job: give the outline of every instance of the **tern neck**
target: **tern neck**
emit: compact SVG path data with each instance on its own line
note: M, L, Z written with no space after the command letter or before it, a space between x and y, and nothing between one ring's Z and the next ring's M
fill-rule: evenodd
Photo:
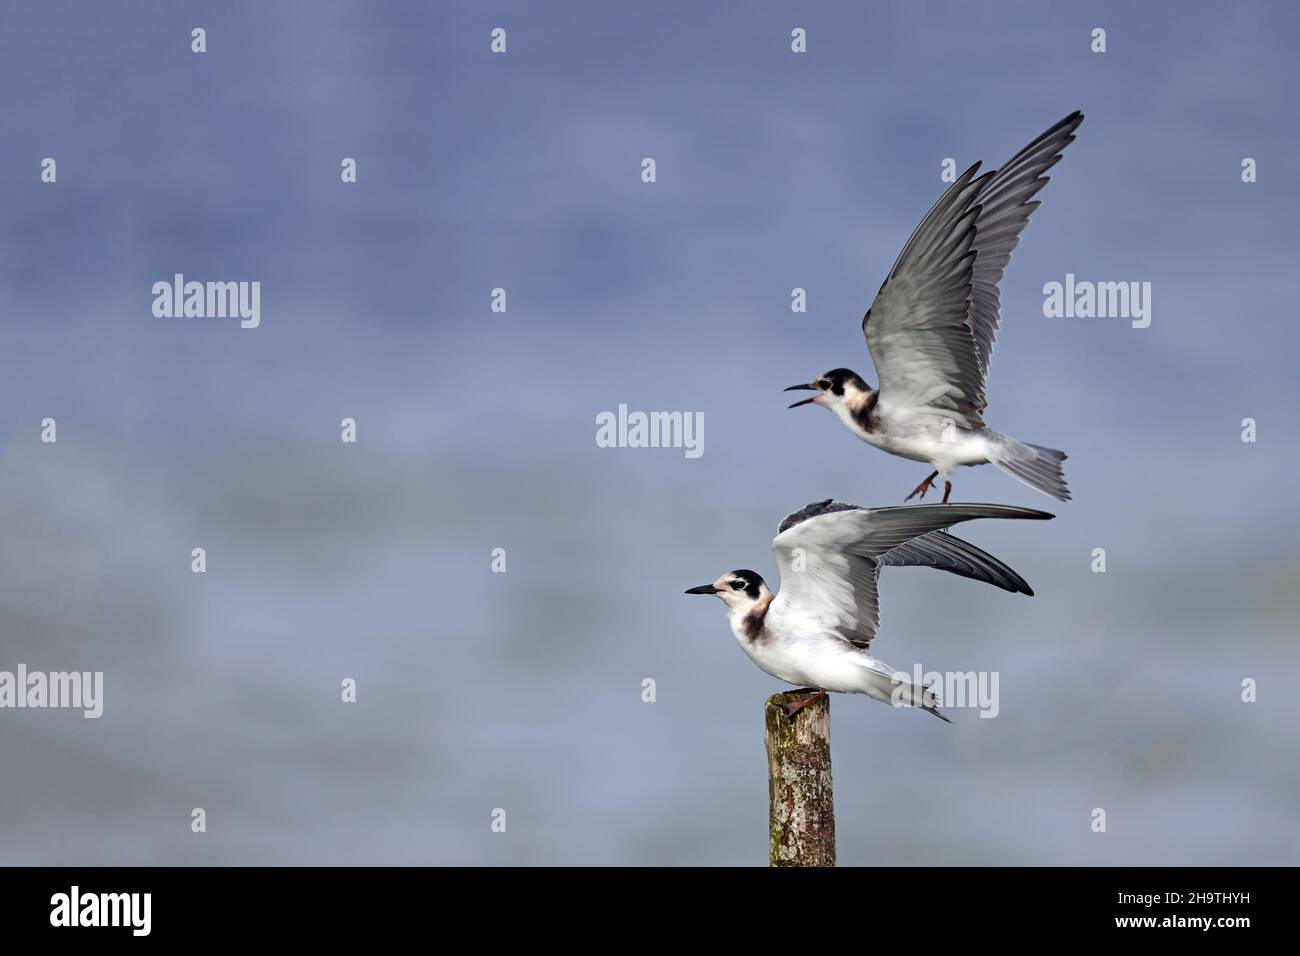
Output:
M873 415L878 399L878 391L869 389L865 391L854 391L845 397L844 401L835 409L846 425L863 434L870 434L876 426Z
M765 619L774 595L764 586L761 593L755 602L743 610L739 609L732 613L731 618L732 629L738 638L750 643L758 642L763 634Z

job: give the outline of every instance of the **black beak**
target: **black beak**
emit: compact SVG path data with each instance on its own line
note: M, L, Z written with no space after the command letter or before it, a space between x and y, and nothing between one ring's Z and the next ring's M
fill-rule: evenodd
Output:
M686 594L717 594L717 589L711 584L709 585L704 585L691 588L683 592Z
M784 389L784 391L807 390L818 391L820 395L820 391L816 386L809 384L797 384ZM791 404L788 408L793 408L813 402L818 396L814 396Z

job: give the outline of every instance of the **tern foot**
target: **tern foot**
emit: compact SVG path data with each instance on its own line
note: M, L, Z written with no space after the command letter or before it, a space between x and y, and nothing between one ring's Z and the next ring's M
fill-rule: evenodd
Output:
M942 503L947 504L952 490L952 485L951 481L945 480L944 484L945 488Z
M923 500L925 495L931 488L934 479L938 477L938 472L934 471L905 498L905 503L918 495Z
M812 704L827 698L827 692L823 689L818 689L814 693L810 687L803 690L810 695L799 701L783 705L783 708L789 718L793 718L801 711Z

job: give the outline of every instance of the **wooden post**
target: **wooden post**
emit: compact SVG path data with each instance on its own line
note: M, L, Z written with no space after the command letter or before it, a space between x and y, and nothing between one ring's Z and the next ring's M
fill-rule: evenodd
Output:
M836 861L829 728L829 697L820 698L801 710L792 718L786 715L785 706L808 699L814 692L801 690L773 695L765 704L765 738L769 770L769 857L771 866L834 866Z

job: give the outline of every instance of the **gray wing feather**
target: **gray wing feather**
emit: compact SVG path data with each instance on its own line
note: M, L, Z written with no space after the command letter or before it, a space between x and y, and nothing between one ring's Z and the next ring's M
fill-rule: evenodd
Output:
M870 510L868 537L859 545L874 556L881 555L916 537L949 527L954 524L979 518L1015 518L1045 520L1055 516L1037 509L995 504L953 503L887 507Z
M1084 116L1077 111L1048 129L999 169L976 178L979 163L966 170L935 203L908 240L863 320L863 329L879 380L881 401L914 408L929 408L969 429L984 425L980 414L986 405L985 380L1001 317L998 284L1031 214L1039 204L1031 199L1050 179L1043 174L1058 161Z
M1030 217L1040 204L1031 198L1051 180L1045 173L1061 159L1063 151L1075 138L1074 133L1083 120L1083 113L1076 111L1055 124L1013 157L996 172L976 198L982 208L977 218L974 244L977 251L973 269L970 308L970 325L974 336L981 379L985 380L1001 317L999 284L1012 254Z
M907 407L930 408L949 414L967 428L983 425L979 415L984 398L977 352L968 319L975 257L976 218L980 211L975 199L992 173L975 179L978 164L965 171L932 207L909 240L863 319L863 329L879 380L881 400Z
M1008 591L1032 596L1034 592L1023 578L1000 560L966 541L941 531L936 531L901 544L880 557L881 566L923 566L935 568L993 585Z

